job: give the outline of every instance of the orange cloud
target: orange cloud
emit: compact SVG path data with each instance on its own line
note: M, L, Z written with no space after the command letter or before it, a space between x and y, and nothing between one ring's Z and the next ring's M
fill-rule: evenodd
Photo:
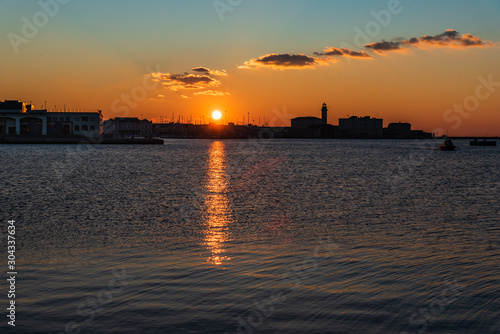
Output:
M486 42L480 38L471 34L463 34L462 36L456 31L451 29L447 29L443 34L434 36L428 36L428 35L418 38L413 38L408 41L403 41L404 45L417 46L417 47L424 46L447 47L487 47L492 45L491 41Z
M243 69L249 69L260 68L265 67L275 69L301 69L314 68L317 63L317 59L303 54L269 54L256 58L250 60L245 62L244 65L237 67Z
M321 53L317 52L314 53L315 55L320 56L345 56L357 58L371 58L371 57L367 52L361 51L357 51L345 48L326 47Z
M314 56L310 56L303 54L268 54L245 62L244 65L237 67L240 69L244 69L267 68L284 70L287 69L311 69L319 65L334 63L339 61L338 57L368 58L372 58L366 51L357 51L345 48L340 48L328 47L322 52L314 52Z
M212 96L222 96L231 95L231 94L227 92L223 92L211 90L207 90L209 91L198 92L194 93L194 95L199 96L199 95Z
M444 33L433 36L426 35L422 37L414 37L408 40L400 40L375 42L365 45L365 48L370 49L378 54L382 54L388 51L404 51L411 47L423 48L434 47L466 48L469 47L488 47L494 44L490 41L485 41L478 37L471 34L465 34L461 35L456 31L452 29L448 29Z
M386 51L402 51L403 49L401 46L402 42L396 42L386 41L384 40L380 42L375 42L365 45L365 48L370 49L377 53L382 53Z
M228 75L226 71L224 70L213 70L203 67L196 67L191 70L194 72L200 74L208 75L221 76L226 76Z
M222 83L218 80L210 77L206 75L184 74L179 74L161 73L158 72L150 74L150 75L154 81L161 83L164 86L172 91L184 90L191 89L205 89L211 87L217 87Z

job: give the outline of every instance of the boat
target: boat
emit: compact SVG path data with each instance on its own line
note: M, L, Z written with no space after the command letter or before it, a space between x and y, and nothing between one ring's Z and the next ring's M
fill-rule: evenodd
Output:
M443 143L439 146L439 150L444 151L452 151L456 149L456 146L452 143L451 139L447 138L446 138Z
M475 139L472 141L470 141L470 146L496 146L496 141L489 141L485 139L484 139L481 141L477 140L479 139Z

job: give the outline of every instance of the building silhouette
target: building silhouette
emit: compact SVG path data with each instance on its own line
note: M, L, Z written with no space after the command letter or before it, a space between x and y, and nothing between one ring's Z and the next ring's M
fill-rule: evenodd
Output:
M390 123L387 128L384 129L384 137L387 138L398 138L402 139L411 138L412 136L411 124L409 123L404 123L400 122L398 123Z
M328 124L327 119L328 109L326 103L323 103L322 110L321 108L322 114L322 123L323 125L327 125Z
M361 117L354 116L347 118L339 118L339 133L348 138L383 138L383 119L373 118L369 116Z
M291 120L291 127L297 129L303 128L302 129L308 128L312 126L319 126L323 125L323 120L319 118L310 116L306 116L308 117L298 117Z
M136 117L116 117L118 118L111 119L104 121L103 126L103 133L107 136L118 138L125 137L149 137L153 136L153 125L152 121L146 119L142 120Z
M328 124L327 123L327 115L328 109L326 103L324 103L321 110L322 114L322 118L321 119L317 117L310 116L304 117L297 117L292 119L291 122L291 127L295 129L303 129L313 127L315 127Z
M71 111L49 112L45 109L35 109L33 105L15 100L7 100L0 103L0 135L3 137L7 136L38 137L66 137L70 136L93 137L99 137L101 134L102 114L100 110L95 112L77 112Z

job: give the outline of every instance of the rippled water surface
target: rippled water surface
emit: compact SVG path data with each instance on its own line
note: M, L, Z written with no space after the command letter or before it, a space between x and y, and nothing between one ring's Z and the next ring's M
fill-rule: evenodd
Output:
M170 140L163 146L100 146L0 145L1 162L2 263L6 263L6 223L15 218L17 232L16 329L9 327L4 313L0 331L27 333L500 333L500 245L499 214L500 155L497 147L469 147L467 141L457 141L457 152L437 152L438 141L313 140L295 141L238 141ZM7 306L7 283L1 283L2 310Z

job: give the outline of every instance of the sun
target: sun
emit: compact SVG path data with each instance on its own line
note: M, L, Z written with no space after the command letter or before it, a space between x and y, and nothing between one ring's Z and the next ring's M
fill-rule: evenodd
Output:
M222 115L221 112L216 110L216 112L215 110L212 114L212 118L216 120L217 120L221 119Z

